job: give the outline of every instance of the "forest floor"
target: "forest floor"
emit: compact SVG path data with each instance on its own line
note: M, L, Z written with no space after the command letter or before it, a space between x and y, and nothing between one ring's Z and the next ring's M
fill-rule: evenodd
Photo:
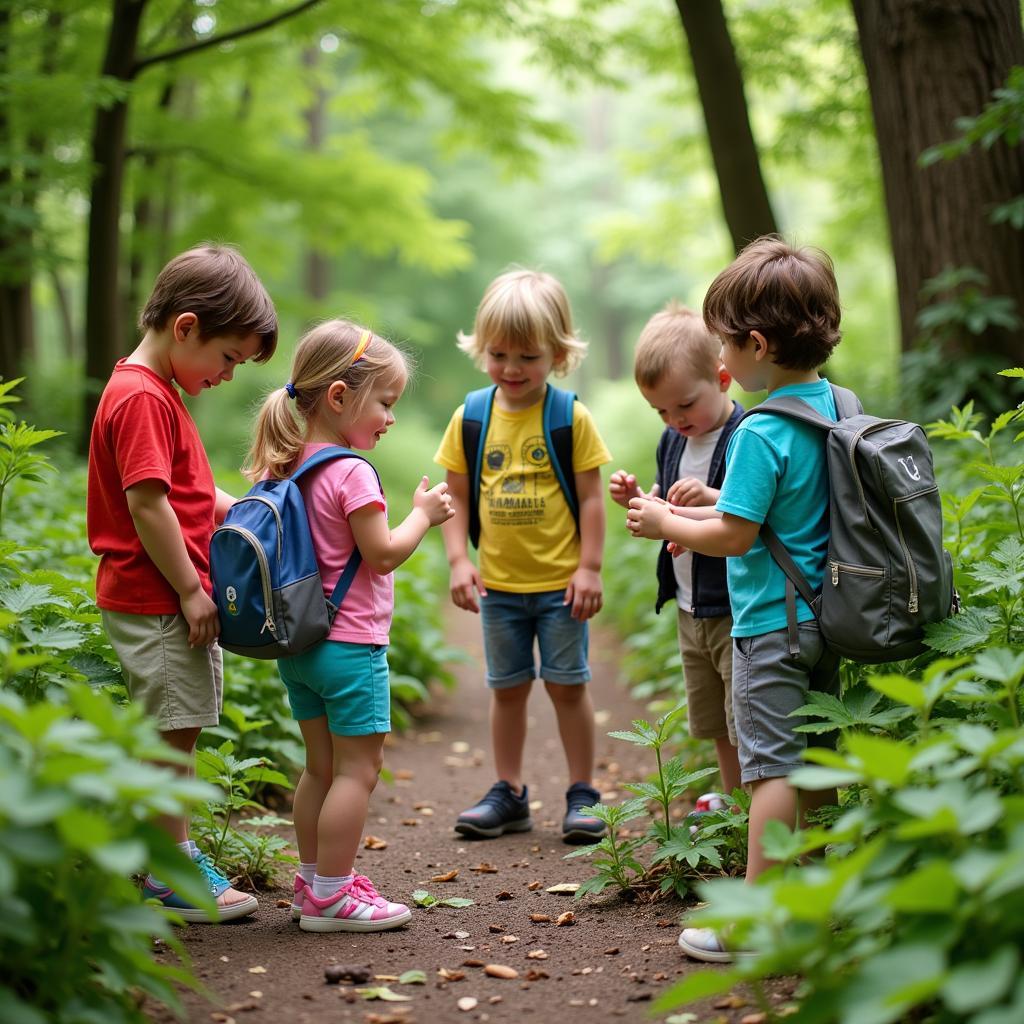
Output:
M683 905L673 898L627 902L612 891L582 900L546 891L553 885L583 881L593 873L588 858L562 859L570 849L560 841L560 821L564 813L565 765L550 704L539 682L531 695L527 760L534 831L471 842L452 831L457 813L481 797L493 780L488 737L488 695L483 680L479 620L468 613L452 612L449 631L455 644L468 651L468 661L455 666L457 688L438 694L414 729L388 739L384 759L395 780L375 790L365 833L383 841L360 849L355 870L369 876L387 898L413 905L412 891L423 888L435 897L463 897L475 901L466 908L415 909L409 925L386 933L303 933L290 918L291 877L279 879L278 887L260 894L260 910L253 916L216 927L192 925L180 933L208 995L183 992L187 1020L243 1024L317 1024L322 1021L351 1021L363 1024L441 1024L476 1021L502 1024L652 1020L651 1002L685 973L703 967L686 959L676 945ZM592 694L598 721L596 784L607 802L625 799L621 783L642 778L653 769L648 752L605 735L629 727L632 718L649 716L619 678L620 645L613 634L599 629L591 634ZM693 1022L760 1024L765 1018L739 994L686 1008ZM357 985L325 983L325 968L349 964L368 969L370 979ZM366 1001L354 989L385 986L409 1001ZM506 979L485 974L484 965L513 967L517 977ZM424 984L398 983L397 978L412 969L424 972ZM792 984L779 980L772 998L781 1002L792 993ZM153 1021L169 1024L174 1017L163 1008L151 1011ZM574 923L560 926L556 919L571 910ZM456 871L452 881L433 880Z

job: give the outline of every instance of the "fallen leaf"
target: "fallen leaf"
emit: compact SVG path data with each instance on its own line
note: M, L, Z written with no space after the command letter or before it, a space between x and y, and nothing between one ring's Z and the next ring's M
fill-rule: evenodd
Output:
M566 911L560 915L555 921L557 927L574 925L576 920L575 915L572 911Z
M407 995L396 993L386 986L377 986L368 988L358 988L355 990L358 995L365 1000L400 1001L411 1001L412 997Z
M499 869L487 862L482 862L478 865L469 869L472 871L482 873L497 873Z
M425 984L426 980L426 975L424 971L419 969L411 969L402 973L397 979L400 984Z
M366 849L375 850L381 850L386 849L388 844L386 840L376 836L367 834L364 838L363 844Z
M541 888L543 883L540 881L536 880L531 882L527 885L528 891L536 891Z
M604 954L610 956L618 955L620 952L620 947L611 947L604 950Z
M525 975L526 980L533 981L544 979L548 979L550 976L547 972L541 969L531 968Z
M510 966L498 964L486 964L483 971L489 976L509 980L514 979L518 977L518 971Z
M267 969L265 967L256 965L248 968L248 972L254 974L263 974L267 973Z
M542 948L529 951L526 955L527 959L536 960L543 960L548 958L548 954Z
M535 923L546 923L552 920L549 915L538 913L533 913L529 915L530 920Z
M501 942L504 944L510 944L517 943L519 940L518 936L509 934L502 936Z
M499 924L492 924L494 923L488 925L489 932L499 934L504 932L504 926Z
M432 810L432 804L428 802L417 802L413 804L414 810L419 811Z
M401 823L403 826L412 827L418 826L420 820L413 818L402 819Z
M514 899L514 895L508 891L501 891L495 896L496 900L501 901L506 901Z
M473 997L462 997L457 1002L457 1006L460 1011L467 1012L472 1011L478 1004L478 1000Z
M554 894L572 894L578 891L580 883L560 883L545 889L546 892Z
M488 1004L495 1005L503 1001L503 997L499 995L491 995L488 1000Z
M448 882L455 880L459 873L459 869L454 869L445 873L433 876L430 879L431 882L439 883Z
M393 773L393 778L400 780L411 780L415 777L415 773L411 770L407 769L396 769Z
M757 1012L755 1013L747 1014L740 1019L740 1024L764 1024L767 1020L767 1013L763 1012Z
M373 974L373 979L377 981L388 982L396 982L400 979L397 975L387 974Z
M248 993L249 996L254 999L259 999L263 997L263 992L259 990L253 990Z
M466 976L464 971L452 970L442 967L436 973L446 981L455 982L463 980Z
M276 908L290 908L292 905L292 901L285 899L278 899L276 902Z
M473 959L467 959L462 962L462 966L474 968L477 968L485 966L485 962L481 960Z
M656 926L659 928L668 928L672 927L677 926L675 921L665 919L661 919L657 921Z
M236 1024L235 1019L227 1014L222 1012L217 1011L210 1014L210 1018L218 1024Z

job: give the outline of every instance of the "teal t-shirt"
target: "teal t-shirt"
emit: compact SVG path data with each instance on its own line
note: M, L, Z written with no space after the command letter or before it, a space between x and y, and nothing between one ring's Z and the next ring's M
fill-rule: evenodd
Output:
M726 455L726 473L716 509L758 523L769 522L812 587L816 589L822 585L829 534L828 511L828 477L825 456L825 435L815 427L779 416L761 415L742 420L730 439ZM759 538L744 556L727 558L727 576L733 616L733 637L754 636L786 627L785 576ZM837 418L834 399L827 379L811 383L784 386L770 393L769 397L794 396L831 420ZM815 617L807 604L797 595L797 619L802 622Z

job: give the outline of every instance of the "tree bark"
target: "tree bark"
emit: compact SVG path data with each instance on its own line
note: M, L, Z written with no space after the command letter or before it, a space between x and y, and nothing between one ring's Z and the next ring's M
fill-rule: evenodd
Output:
M923 284L947 267L974 266L988 275L991 294L1009 296L1020 302L1024 294L1024 239L1012 226L990 224L991 207L1024 192L1024 148L999 142L990 148L976 147L964 156L922 168L917 161L926 149L956 136L955 119L978 114L991 99L992 91L1005 83L1010 67L1024 62L1024 41L1019 0L853 0L877 133L897 284L902 346L910 349L918 333L916 326ZM1024 346L1024 330L993 329L952 341L949 355L973 353L1001 356L1007 366L1019 365Z
M86 389L82 435L79 443L83 452L88 450L89 438L102 383L108 377L121 350L122 342L119 319L120 212L126 154L125 144L128 104L126 96L97 109L92 135L91 150L94 175L91 185L87 253L86 309L85 341L86 345ZM126 85L133 79L142 16L149 0L114 0L108 39L101 74Z
M718 184L724 216L736 252L755 237L778 232L777 225L761 170L757 148L751 127L741 71L720 0L676 0L676 5L687 41Z

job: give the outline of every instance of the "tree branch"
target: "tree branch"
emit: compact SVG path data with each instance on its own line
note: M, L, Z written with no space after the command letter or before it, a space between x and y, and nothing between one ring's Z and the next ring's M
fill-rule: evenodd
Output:
M170 61L262 31L299 14L319 4L322 0L304 0L295 6L261 21L208 38L137 60L132 67L133 78L146 69L156 64Z

